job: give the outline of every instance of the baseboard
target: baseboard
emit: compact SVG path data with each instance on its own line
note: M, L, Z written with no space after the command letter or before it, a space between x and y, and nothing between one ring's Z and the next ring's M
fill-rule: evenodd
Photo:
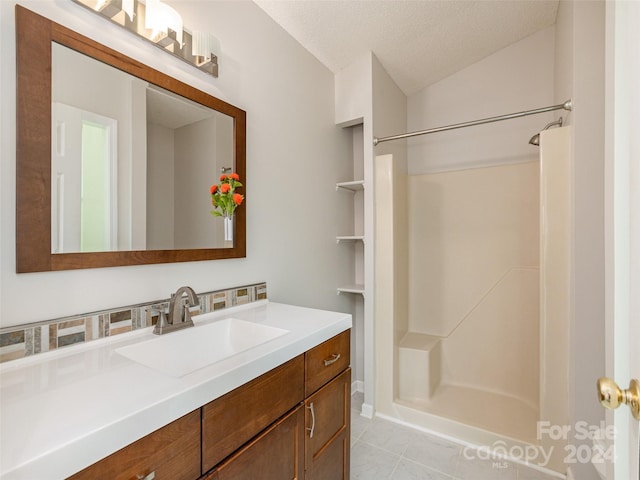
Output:
M361 416L363 416L369 419L373 419L374 415L374 409L372 405L370 404L363 403L361 410Z
M364 393L364 382L362 381L356 380L352 382L351 389L351 395L355 394L357 392Z

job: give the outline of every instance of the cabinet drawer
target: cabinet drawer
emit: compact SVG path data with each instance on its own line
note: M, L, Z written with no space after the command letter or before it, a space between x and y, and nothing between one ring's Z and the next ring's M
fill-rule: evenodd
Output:
M154 432L81 471L68 479L73 480L94 480L98 479L121 480L142 479L154 472L156 480L196 480L200 475L200 408Z
M202 410L202 472L208 471L279 418L304 400L304 355L299 356L204 406Z
M347 368L350 364L350 329L343 332L308 351L305 355L305 396L309 396L319 388Z
M302 480L304 473L304 416L302 407L299 407L288 415L280 420L220 465L205 480L247 480L251 479L270 480L282 480L287 479Z

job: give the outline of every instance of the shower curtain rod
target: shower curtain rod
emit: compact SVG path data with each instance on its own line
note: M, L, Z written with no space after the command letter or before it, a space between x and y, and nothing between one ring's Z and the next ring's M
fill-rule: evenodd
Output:
M572 100L570 99L561 104L532 110L531 110L477 120L430 129L380 138L374 137L373 141L374 147L380 143L388 141L407 138L415 136L439 132L461 128L489 123L516 118L563 109L568 111L572 111Z

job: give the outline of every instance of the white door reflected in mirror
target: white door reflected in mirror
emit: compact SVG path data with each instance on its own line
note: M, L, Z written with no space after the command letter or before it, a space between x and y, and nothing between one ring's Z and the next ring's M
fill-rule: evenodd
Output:
M52 208L51 231L52 249L53 253L76 252L94 252L115 250L118 244L117 163L117 120L60 103L53 103L52 108L53 139L52 158Z

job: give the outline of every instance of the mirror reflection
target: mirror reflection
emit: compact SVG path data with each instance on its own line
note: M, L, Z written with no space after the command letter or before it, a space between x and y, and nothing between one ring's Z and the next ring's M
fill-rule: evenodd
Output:
M221 173L234 170L234 118L163 89L54 42L52 52L51 253L218 248L233 248L233 241L225 240L224 218L212 217L209 188Z

